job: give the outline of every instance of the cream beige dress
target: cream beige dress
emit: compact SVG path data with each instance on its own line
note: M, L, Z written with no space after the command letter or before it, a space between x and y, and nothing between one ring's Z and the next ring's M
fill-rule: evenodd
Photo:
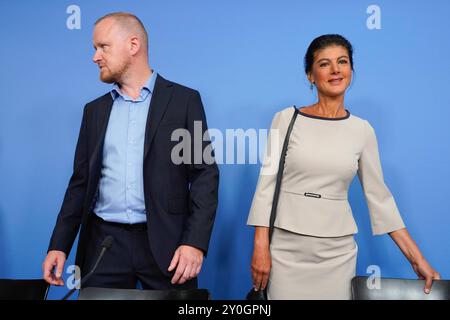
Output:
M371 125L365 120L351 114L347 111L347 116L333 119L313 116L300 112L292 131L287 152L275 224L275 229L270 247L272 264L268 287L268 299L351 299L350 283L355 273L356 266L357 246L353 236L358 230L347 198L349 186L357 173L368 204L373 235L382 234L397 230L405 227L392 195L384 182L375 132ZM247 223L253 226L268 226L279 160L283 141L294 109L290 107L277 113L273 120L269 136L266 155L261 170Z

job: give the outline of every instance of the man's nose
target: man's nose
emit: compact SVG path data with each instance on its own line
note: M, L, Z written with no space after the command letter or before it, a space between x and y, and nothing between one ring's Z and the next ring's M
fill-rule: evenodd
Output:
M92 59L94 63L96 63L100 60L101 56L99 52L97 51L99 50L96 50Z

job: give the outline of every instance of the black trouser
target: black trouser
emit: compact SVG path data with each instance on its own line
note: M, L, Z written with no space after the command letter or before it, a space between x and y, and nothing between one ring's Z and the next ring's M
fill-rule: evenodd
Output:
M192 279L181 285L174 285L170 282L173 275L169 277L162 273L155 261L148 242L147 228L146 223L131 225L107 222L92 213L89 239L86 251L85 265L83 270L83 274L89 272L92 268L101 250L101 244L105 237L109 235L114 236L114 241L110 249L107 250L103 258L92 277L84 285L84 287L95 287L112 288L135 289L139 280L143 289L150 290L181 289L192 289L197 288L197 278Z

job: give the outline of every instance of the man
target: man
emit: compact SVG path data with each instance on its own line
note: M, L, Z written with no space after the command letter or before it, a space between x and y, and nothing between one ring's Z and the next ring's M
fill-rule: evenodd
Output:
M217 205L219 172L215 162L207 165L206 161L177 164L171 158L171 152L176 142L171 141L171 133L178 128L186 129L193 138L194 122L201 121L203 134L207 129L204 111L198 92L167 80L153 72L148 63L148 40L146 31L141 21L130 13L113 13L100 18L95 24L93 39L95 54L92 60L100 67L100 81L114 84L110 92L89 103L85 107L74 160L74 168L50 242L48 254L43 264L44 279L52 285L63 285L62 274L65 262L81 225L76 261L83 277L92 268L101 249L101 243L106 236L111 235L115 238L112 247L108 250L93 276L84 286L120 288L135 288L139 280L144 289L196 288L198 275L208 247ZM210 140L202 141L202 149L210 147Z

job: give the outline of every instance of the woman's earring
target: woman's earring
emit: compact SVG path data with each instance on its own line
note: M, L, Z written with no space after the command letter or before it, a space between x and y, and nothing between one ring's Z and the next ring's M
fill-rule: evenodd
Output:
M311 82L310 86L311 92L313 90L314 86L314 82Z

